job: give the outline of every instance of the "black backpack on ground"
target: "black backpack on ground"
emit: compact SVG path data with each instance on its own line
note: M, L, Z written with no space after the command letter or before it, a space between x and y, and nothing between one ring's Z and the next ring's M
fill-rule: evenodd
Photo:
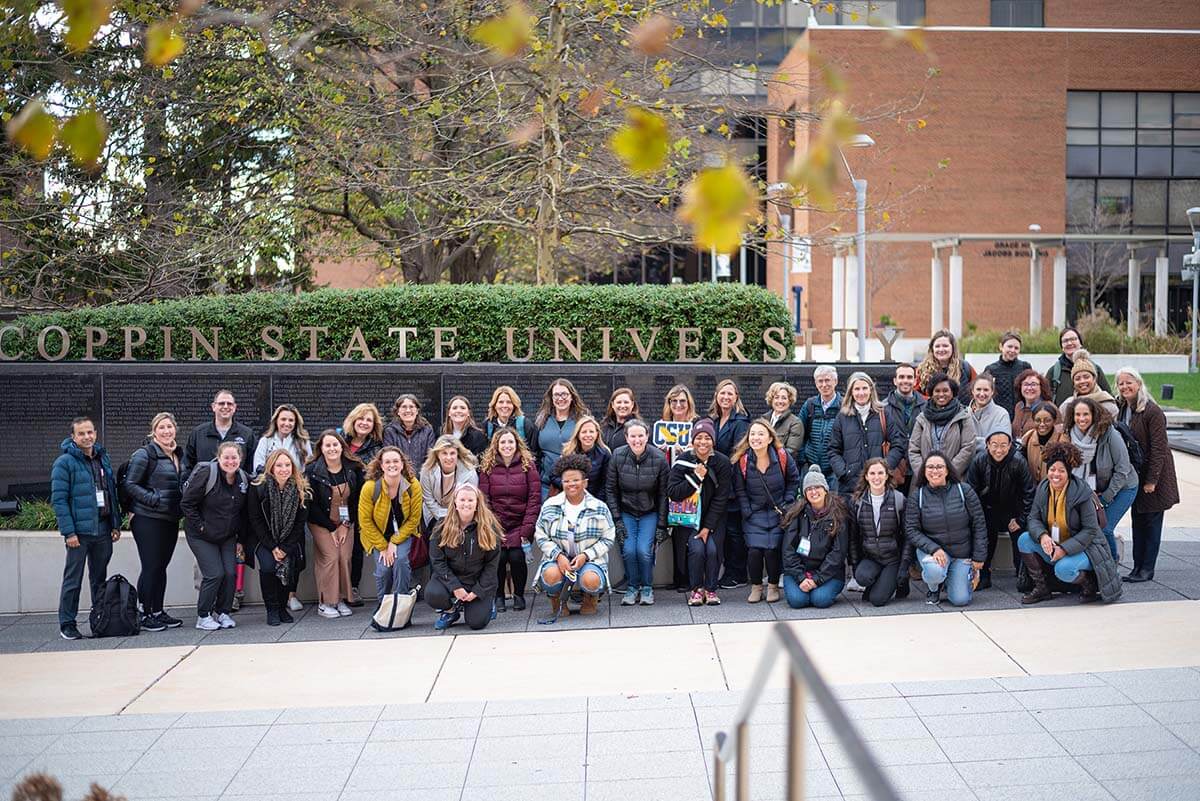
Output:
M138 597L136 589L119 573L108 578L102 586L97 598L94 598L89 616L89 623L92 637L120 637L136 635L140 633L140 617L138 611Z

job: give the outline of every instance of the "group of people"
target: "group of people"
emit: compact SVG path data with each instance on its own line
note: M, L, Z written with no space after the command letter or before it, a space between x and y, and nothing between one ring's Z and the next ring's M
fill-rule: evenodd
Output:
M979 373L962 359L952 333L937 332L920 364L899 363L886 396L867 373L853 372L839 393L836 368L824 365L813 371L817 394L800 403L794 386L775 381L765 394L769 414L751 421L734 380L719 381L705 415L682 383L665 394L660 420L689 424L683 443L658 448L632 389L616 389L598 420L568 379L554 380L536 413L527 416L513 387L496 387L481 422L463 395L449 399L440 432L427 419L415 394L397 396L389 423L370 402L354 406L341 425L310 438L299 410L288 403L275 409L261 437L235 420L236 398L226 389L213 396L212 417L179 444L177 419L165 411L152 418L148 438L115 473L89 418L76 418L52 471L52 500L68 550L59 617L63 637L80 637L75 621L85 562L95 594L127 510L142 566L137 585L143 628L152 632L183 624L163 609L167 573L182 522L200 574L196 627L207 631L234 627L245 569L258 570L269 625L285 624L302 606L295 593L311 539L320 617L353 615L364 565L371 562L378 597L410 591L419 579L441 630L461 621L478 630L509 608L525 610L530 561L537 557L533 583L549 597L552 615L568 615L567 597L578 594L580 614L593 614L610 586L609 554L618 547L624 566L623 605L653 605L655 553L668 540L673 560L672 586L693 606L720 604L719 591L748 587L748 601L828 608L849 584L877 607L908 595L911 577L924 580L928 603L968 604L974 592L991 586L991 564L1001 535L1008 535L1026 604L1063 590L1111 602L1120 596L1122 582L1152 579L1165 511L1179 500L1163 414L1132 367L1115 372L1116 398L1073 327L1062 331L1063 355L1044 376L1020 360L1020 335L1004 334L997 361ZM1115 526L1132 509L1134 571L1119 577Z

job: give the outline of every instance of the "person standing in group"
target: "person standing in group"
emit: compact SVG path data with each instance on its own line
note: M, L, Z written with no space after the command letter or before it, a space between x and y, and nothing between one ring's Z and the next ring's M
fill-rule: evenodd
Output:
M258 474L264 469L267 456L279 448L289 451L295 463L301 465L306 463L312 458L313 450L309 435L304 426L303 418L297 408L290 404L281 404L276 408L266 429L257 442L252 461L253 473Z
M698 418L692 393L685 384L675 384L665 395L660 419L672 423L693 423L693 433ZM686 534L682 528L669 526L670 535L672 539L674 559L673 568L673 587L676 592L686 592L690 589ZM691 446L690 442L685 445L673 444L667 445L662 449L669 465ZM713 427L713 439L715 444L715 427ZM722 526L722 544L725 527Z
M735 494L741 514L747 553L748 579L752 588L747 601L757 603L765 599L770 603L780 599L779 582L782 568L780 547L783 536L781 521L785 509L790 506L801 484L797 466L782 447L769 421L760 418L751 423L746 436L734 451L732 458ZM763 585L764 567L767 583L765 594ZM727 565L729 550L727 546L726 551Z
M927 397L932 397L932 379L940 373L949 376L961 392L959 400L965 404L970 402L969 388L977 375L976 370L963 359L955 335L949 331L944 329L935 333L931 338L924 358L916 369L917 382L916 389Z
M455 488L451 499L452 511L438 525L430 537L431 577L425 591L425 600L436 610L441 612L434 625L436 630L446 630L463 617L471 630L482 630L495 618L498 583L497 564L499 560L502 531L478 487L464 484Z
M247 504L250 526L254 539L254 554L258 569L268 626L294 622L286 601L288 587L292 586L303 545L310 492L300 467L288 450L278 449L268 455L263 472L252 481Z
M581 454L564 454L554 465L564 490L543 503L535 528L535 542L543 557L538 570L538 583L548 596L552 615L567 615L567 605L563 593L566 581L570 578L583 594L580 615L593 615L598 611L599 597L608 588L607 559L615 538L615 527L608 506L587 491L590 462Z
M554 466L564 453L564 448L574 432L579 419L591 414L571 382L564 378L554 380L547 389L535 419L536 439L530 445L532 451L540 456L538 468L542 483L543 501L554 488L553 480L556 476Z
M855 372L848 379L846 393L831 431L828 448L830 467L835 476L839 494L848 499L854 491L862 475L864 466L870 458L885 458L890 471L896 470L906 453L908 440L902 427L887 418L887 410L878 398L874 381L864 372Z
M682 452L672 464L668 475L666 493L670 501L681 502L695 497L698 508L694 525L676 524L672 533L676 565L686 565L689 606L719 605L718 582L722 561L726 522L726 510L734 491L732 466L727 457L715 450L715 428L710 420L704 419L696 423L691 432L691 449Z
M985 436L985 446L974 458L967 472L966 481L975 491L982 505L987 525L987 552L978 582L978 590L991 587L991 568L1000 533L1009 535L1014 569L1021 561L1017 545L1019 534L1026 529L1029 510L1037 486L1024 457L1013 447L1011 431L1007 421L1001 421Z
M1069 432L1069 440L1082 454L1082 463L1072 471L1096 493L1105 511L1105 520L1102 531L1111 549L1114 561L1119 561L1119 554L1114 533L1117 525L1134 503L1139 488L1138 476L1131 463L1127 447L1111 416L1092 398L1084 398L1071 401L1068 405L1064 419L1073 423Z
M970 603L987 551L987 522L978 497L973 489L960 481L957 471L942 452L934 451L927 455L914 481L914 490L907 500L905 519L905 535L908 542L916 548L916 555L927 590L926 604L939 604L941 587L945 584L947 598L952 605L962 607Z
M1114 419L1118 412L1118 405L1115 398L1107 391L1098 386L1097 381L1099 370L1091 360L1089 354L1083 350L1076 350L1073 356L1074 362L1071 372L1071 379L1075 393L1059 404L1060 413L1063 413L1064 420L1068 419L1065 413L1068 405L1075 400L1086 398L1091 399Z
M661 419L671 422L695 422L699 417L693 395L688 387L683 384L676 384L665 394ZM673 458L668 453L668 459Z
M890 426L901 428L906 446L902 451L897 468L891 471L892 481L896 489L902 493L907 493L912 477L912 469L908 462L907 449L917 418L927 402L916 389L916 368L908 362L901 362L896 365L893 380L894 389L889 393L885 402L885 412Z
M971 390L971 399L969 407L976 429L976 452L983 451L985 434L1003 427L1011 430L1011 417L1009 412L999 406L995 401L996 381L989 373L984 372L974 380Z
M105 581L114 543L120 539L121 516L115 475L106 451L97 441L95 425L90 418L81 416L72 420L70 435L59 444L62 453L54 462L51 471L51 502L59 530L64 540L66 555L58 614L60 634L66 640L82 639L76 623L85 564L87 568L92 598L96 600Z
M479 486L502 530L502 539L497 568L499 590L496 601L498 611L506 611L504 591L507 578L511 575L513 590L512 606L516 612L526 609L525 591L528 575L527 560L541 503L541 482L533 455L515 429L506 427L495 430L490 447L484 454L478 474Z
M250 540L248 509L249 476L241 469L242 449L237 443L223 441L217 448L214 461L200 463L185 482L180 505L184 518L186 540L195 558L202 577L197 604L197 629L207 631L237 626L232 617L237 568L237 549L248 547Z
M189 434L183 454L183 474L188 477L198 464L211 461L215 458L218 446L225 442L233 442L242 449L242 461L248 465L255 452L256 440L254 433L248 426L234 420L237 406L233 393L227 389L221 389L215 393L210 407L213 413L213 420L196 426Z
M1140 373L1132 367L1121 367L1115 375L1120 405L1118 420L1129 427L1138 443L1144 458L1144 465L1138 477L1139 488L1132 510L1132 546L1133 570L1122 579L1127 582L1137 583L1152 580L1161 541L1164 513L1179 502L1180 496L1173 455L1167 437L1165 412L1149 396Z
M366 479L360 492L357 514L359 533L364 552L375 555L374 574L378 599L392 593L408 593L411 589L412 573L410 558L413 537L417 535L422 516L423 499L421 485L402 450L396 446L384 446L367 468Z
M448 514L450 501L455 488L462 484L478 485L478 477L475 469L476 463L473 455L458 438L451 434L443 434L435 442L421 468L420 476L423 504L422 518L426 531L431 531L434 525Z
M930 379L930 399L918 417L908 444L908 459L914 475L920 473L924 461L930 453L937 451L948 456L956 475L964 474L974 456L977 432L974 419L969 410L958 399L958 384L942 372Z
M577 454L586 456L592 465L588 475L589 493L600 500L605 501L607 468L611 457L611 452L603 440L599 423L592 416L585 415L577 420L571 436L563 448L562 455ZM551 481L555 492L561 491L560 476L552 476Z
M316 442L316 453L305 469L305 476L311 490L312 499L308 506L308 523L316 553L315 575L318 594L318 615L329 619L351 615L351 560L357 538L356 523L359 495L364 480L363 465L349 450L341 436L332 428L321 433Z
M653 575L657 542L666 540L667 485L668 467L665 455L649 443L648 425L638 418L625 422L625 444L616 449L607 466L605 499L617 528L617 539L623 539L622 553L627 587L621 602L625 607L637 604L650 605L654 604Z
M1069 326L1061 330L1060 337L1061 354L1054 364L1049 368L1045 374L1052 392L1054 403L1060 406L1076 392L1072 373L1075 361L1083 347L1082 336L1076 328ZM1102 369L1093 362L1096 385L1106 392L1112 392Z
M182 621L166 613L164 607L168 568L178 543L183 481L181 451L176 442L177 426L174 416L168 412L159 412L151 421L149 439L132 453L125 479L125 489L133 516L130 526L138 550L140 569L137 585L138 596L142 609L141 626L143 630L155 632L182 626Z
M726 379L717 384L708 412L708 419L713 423L715 434L715 448L720 454L731 457L738 443L744 439L749 426L749 418L740 399L740 394L734 381ZM732 589L745 586L748 580L747 550L742 517L739 506L731 504L727 509L726 532L724 547L724 573L719 585L722 589Z
M1083 456L1073 444L1064 442L1051 445L1043 454L1047 477L1038 486L1029 515L1029 530L1019 537L1018 547L1032 582L1032 589L1020 599L1023 604L1036 604L1051 597L1047 576L1048 567L1061 582L1081 585L1080 603L1101 599L1106 603L1118 600L1123 592L1118 569L1100 529L1092 488L1076 474L1083 465Z
M813 465L803 477L803 496L789 507L781 522L784 532L783 543L783 589L788 606L794 609L810 607L825 609L832 606L844 587L849 531L852 525L843 500L830 492L826 478L817 465Z
M1047 401L1031 408L1031 418L1033 427L1022 436L1020 446L1035 483L1039 482L1045 478L1045 468L1042 456L1043 452L1055 443L1069 441L1069 437L1058 423L1059 415L1057 406Z
M999 342L999 350L1000 358L986 367L984 372L994 377L994 402L1007 413L1012 421L1017 397L1014 391L1016 379L1023 372L1032 369L1029 363L1020 359L1022 344L1020 334L1010 330L1002 335Z
M627 421L640 418L640 411L633 390L627 387L620 387L611 394L601 425L602 437L609 450L614 452L620 447L626 444L624 436L624 426Z
M355 456L364 466L369 465L385 444L386 434L379 411L373 403L360 403L354 407L347 416L338 432L346 442L348 454ZM363 606L359 589L361 583L365 553L360 538L355 537L352 544L351 563L351 597L347 605L356 608Z
M866 463L851 502L851 512L855 525L851 528L848 549L849 562L854 579L863 589L863 596L875 607L885 606L893 597L904 598L909 594L908 567L911 553L905 536L904 521L905 496L893 486L886 462L883 458L871 458Z
M495 388L488 404L484 430L490 444L494 439L496 432L505 427L511 427L523 441L532 453L538 435L532 420L525 415L522 409L520 397L511 386L502 385Z
M1052 395L1048 380L1034 369L1030 368L1020 373L1014 380L1014 387L1018 396L1013 408L1012 429L1014 440L1021 440L1027 432L1034 428L1033 413L1035 408L1052 400Z
M837 370L829 365L820 365L814 369L813 375L818 394L807 399L802 406L799 415L805 430L804 465L818 464L830 485L836 492L837 480L829 460L829 444L833 427L840 412L843 397L837 391Z
M804 459L804 424L797 415L793 413L792 408L797 399L797 390L789 383L778 381L771 384L766 392L765 399L770 409L770 420L783 446L798 464Z
M455 395L448 401L446 414L442 430L442 435L450 435L460 440L476 459L487 449L489 442L488 438L480 428L474 419L468 399L461 395Z
M425 460L437 437L433 427L423 414L420 400L412 393L403 393L396 398L392 410L393 418L382 430L382 445L388 445L400 448L411 465L421 465Z

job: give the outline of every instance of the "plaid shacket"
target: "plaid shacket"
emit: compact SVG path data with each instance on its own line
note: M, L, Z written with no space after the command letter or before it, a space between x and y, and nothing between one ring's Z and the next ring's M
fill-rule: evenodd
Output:
M576 550L586 555L590 563L606 570L609 550L614 543L615 528L608 505L586 492L575 536ZM565 493L560 493L544 501L535 528L535 542L542 553L545 561L555 560L560 553L565 553L568 539L564 511Z

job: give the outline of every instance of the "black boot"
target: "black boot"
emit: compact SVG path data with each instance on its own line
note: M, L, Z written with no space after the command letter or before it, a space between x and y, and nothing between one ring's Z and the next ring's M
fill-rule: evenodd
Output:
M976 589L979 590L987 589L992 587L991 571L989 567L985 567L981 569L978 585Z
M1051 594L1047 584L1045 571L1048 567L1038 554L1022 553L1022 560L1032 585L1031 590L1022 596L1021 603L1025 605L1035 604L1050 598Z
M1083 604L1099 600L1098 582L1095 573L1089 570L1082 570L1079 574L1074 583L1080 585L1081 591L1079 603Z
M281 610L286 594L281 593L281 586L274 576L269 576L260 573L260 585L267 615L267 625L272 626L280 626L282 621Z
M495 602L495 607L497 612L505 612L507 608L505 599L503 596L497 595Z
M523 595L515 595L512 600L512 607L514 611L522 611L526 609L526 602Z

